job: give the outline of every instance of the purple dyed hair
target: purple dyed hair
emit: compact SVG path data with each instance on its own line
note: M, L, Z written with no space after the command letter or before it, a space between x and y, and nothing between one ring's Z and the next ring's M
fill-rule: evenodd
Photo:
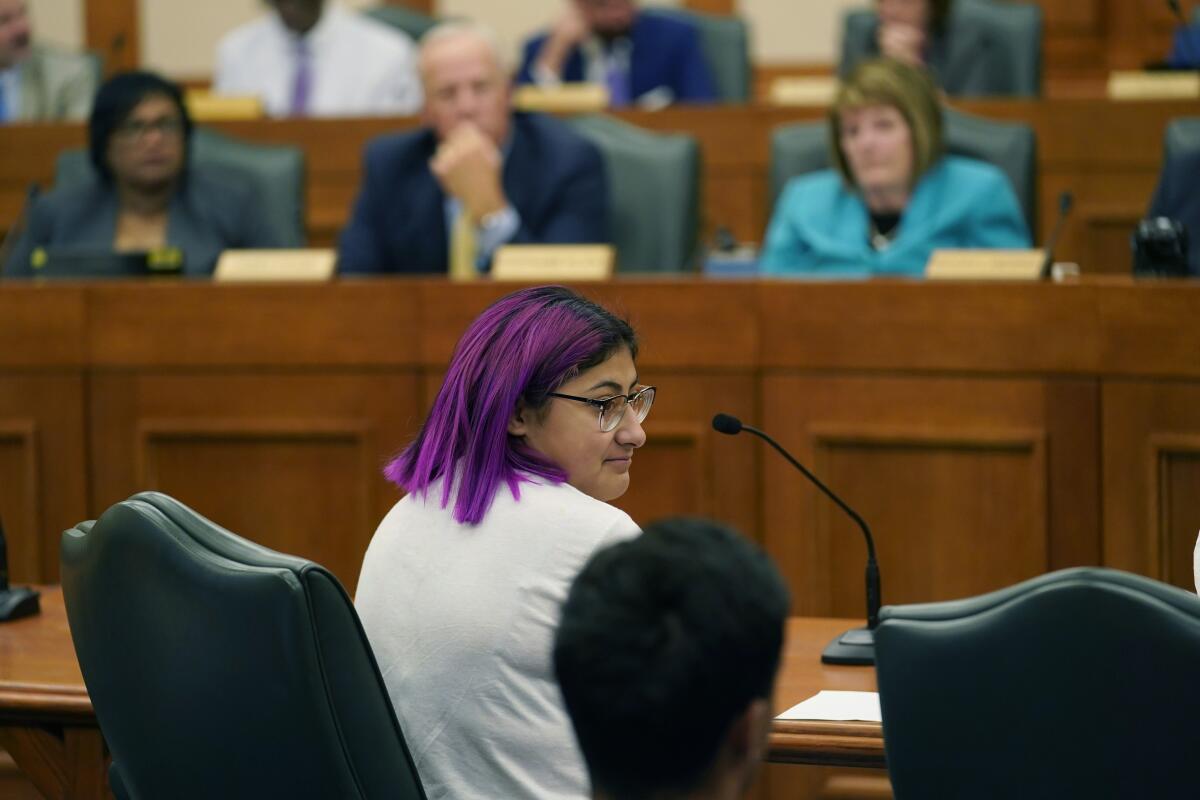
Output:
M508 423L519 403L536 412L546 406L549 394L577 374L599 364L625 346L636 359L638 342L630 324L566 287L546 286L520 290L499 299L475 319L458 343L439 393L415 440L383 470L386 477L405 490L424 496L431 484L444 476L440 505L446 508L457 484L453 516L459 523L476 524L482 520L502 483L519 499L519 484L533 475L559 484L567 479L564 470L507 432Z

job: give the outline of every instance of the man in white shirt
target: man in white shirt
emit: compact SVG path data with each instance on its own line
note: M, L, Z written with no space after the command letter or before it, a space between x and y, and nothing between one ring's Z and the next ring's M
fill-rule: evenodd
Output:
M228 33L218 45L214 92L226 95L260 97L270 116L378 116L413 114L421 108L422 94L417 72L416 51L412 40L402 32L326 0L266 0L273 12Z

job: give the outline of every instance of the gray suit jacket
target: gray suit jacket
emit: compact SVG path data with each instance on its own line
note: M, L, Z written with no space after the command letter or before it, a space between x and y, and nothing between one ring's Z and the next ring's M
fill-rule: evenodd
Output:
M29 57L21 65L20 106L15 117L21 121L81 120L89 115L99 78L99 62L94 56L70 52L42 44L35 44Z
M224 249L286 247L263 214L257 194L245 180L234 174L210 168L201 171L193 171L171 201L168 213L166 244L181 249L184 259L184 274L207 275L211 273L220 254ZM31 254L39 247L61 247L111 249L114 241L119 208L115 189L97 179L56 189L38 198L30 209L27 226L7 260L4 277L32 276Z

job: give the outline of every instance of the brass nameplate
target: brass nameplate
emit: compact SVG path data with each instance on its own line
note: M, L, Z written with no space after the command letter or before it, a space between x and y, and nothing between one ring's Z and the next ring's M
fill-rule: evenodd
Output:
M507 245L499 248L494 255L490 273L494 280L532 282L553 281L602 281L612 278L615 261L615 249L610 245Z
M813 106L824 107L832 104L839 86L838 78L831 76L792 76L776 78L770 85L768 95L771 104L789 106Z
M186 92L185 102L192 120L199 122L230 120L250 120L261 119L266 115L262 100L256 96L234 96L218 95L203 89L191 89Z
M934 251L927 264L925 274L928 279L957 280L1040 280L1044 254L1042 250L992 249L940 249Z
M259 250L226 250L220 255L213 279L220 282L305 282L328 281L335 275L336 251L329 249L263 249Z
M609 107L610 98L608 88L598 84L578 82L580 83L564 83L557 86L545 86L525 85L515 89L513 95L514 106L519 110L552 113L593 113L603 111Z
M1110 74L1107 87L1108 98L1115 100L1178 99L1191 99L1200 97L1200 74L1193 72L1161 72L1115 71Z

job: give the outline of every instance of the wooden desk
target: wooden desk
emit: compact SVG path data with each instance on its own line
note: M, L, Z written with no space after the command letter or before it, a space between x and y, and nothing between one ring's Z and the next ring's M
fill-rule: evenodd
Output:
M1028 122L1037 132L1037 231L1042 236L1053 226L1060 192L1070 188L1076 196L1075 210L1058 246L1059 259L1078 262L1089 272L1126 273L1130 270L1129 233L1146 209L1160 168L1163 131L1170 118L1200 114L1196 101L1111 102L1102 98L1029 101L973 101L955 104L963 110L986 117ZM700 140L704 164L703 213L707 231L723 224L744 241L760 241L769 217L768 176L770 131L781 124L824 119L825 109L750 105L718 107L674 107L659 112L627 111L617 116L653 131L690 133ZM307 226L312 244L331 245L347 218L360 182L363 144L372 137L414 127L419 120L410 118L270 120L218 123L216 127L234 136L265 143L295 144L305 150L307 161ZM50 124L0 126L0 228L6 228L15 217L31 182L50 185L56 156L63 148L84 146L85 132L81 125Z
M0 743L28 778L49 800L88 800L112 797L107 785L107 754L81 675L72 645L60 587L43 585L40 615L0 625Z
M107 754L78 666L71 641L60 586L42 586L42 614L0 626L0 744L46 797L82 800L111 797L107 787ZM859 623L849 619L790 619L776 697L779 712L823 689L875 690L874 669L821 666L818 653L832 636ZM771 733L769 760L790 763L884 767L881 726L867 723L776 722Z
M1190 588L1200 495L1200 283L1104 279L1072 285L929 283L906 281L842 283L628 279L580 288L629 316L641 335L640 373L661 388L629 491L618 503L639 522L679 513L712 515L758 539L782 567L799 617L846 617L861 613L862 540L851 524L774 454L751 439L718 435L708 425L715 412L733 413L768 430L856 507L875 530L886 603L923 602L979 594L1061 567L1100 563ZM14 581L55 582L59 532L144 488L166 491L240 535L323 563L353 589L367 541L398 495L379 467L414 435L460 334L477 312L512 287L418 279L340 280L327 285L220 285L186 282L0 285L0 493Z

